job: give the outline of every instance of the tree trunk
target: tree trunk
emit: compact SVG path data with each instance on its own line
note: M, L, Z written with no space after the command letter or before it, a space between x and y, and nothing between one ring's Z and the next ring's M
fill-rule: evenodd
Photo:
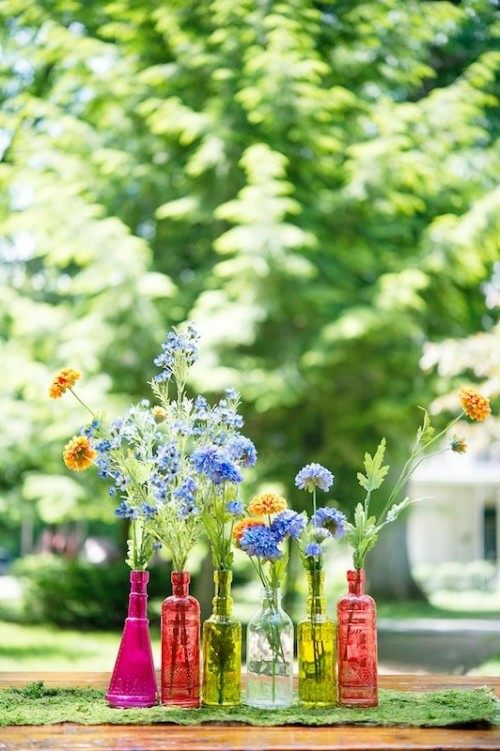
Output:
M369 581L369 590L375 599L400 601L407 600L422 600L426 599L423 592L412 577L409 562L406 537L407 533L407 524L405 519L390 524L382 530L378 543L367 559L367 577Z

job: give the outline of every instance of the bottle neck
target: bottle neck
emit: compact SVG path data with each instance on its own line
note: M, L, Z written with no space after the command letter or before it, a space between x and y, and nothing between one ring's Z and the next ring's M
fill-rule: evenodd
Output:
M188 572L183 571L179 572L172 572L171 575L172 592L175 597L184 598L189 595L189 590L190 576Z
M135 618L147 618L147 586L149 578L149 572L145 571L132 571L130 574L130 582L131 586L130 591L128 613L128 617Z
M358 595L363 595L365 592L365 572L363 568L359 570L351 570L347 572L347 576L348 588L349 594Z
M232 615L233 601L231 595L232 572L224 570L216 570L214 573L215 595L212 601L213 607L213 615L226 616Z
M309 616L320 615L324 615L326 612L326 602L324 588L324 571L316 570L308 570L307 574L308 582L308 587L307 610Z
M277 610L281 609L281 597L282 599L281 589L277 588L272 588L264 587L261 592L262 610Z

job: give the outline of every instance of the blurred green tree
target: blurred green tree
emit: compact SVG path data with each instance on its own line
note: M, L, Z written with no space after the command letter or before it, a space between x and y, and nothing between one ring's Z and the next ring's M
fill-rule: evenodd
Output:
M2 5L2 172L3 286L10 285L4 315L10 343L2 342L17 394L7 397L7 410L20 412L16 438L7 419L0 433L12 445L13 458L3 455L3 485L10 492L22 472L59 473L51 447L63 437L60 417L50 436L42 426L51 412L38 395L48 366L71 359L92 373L104 369L112 379L102 385L120 400L137 393L150 368L150 356L161 325L190 314L200 323L205 343L196 378L204 390L217 390L230 381L238 384L248 405L249 428L261 451L261 479L278 479L290 487L297 468L314 457L337 473L336 497L351 509L358 495L353 479L364 449L385 434L396 465L414 428L415 406L432 396L418 364L425 341L466 335L485 326L481 285L497 255L499 192L495 187L499 164L493 83L499 55L493 51L494 7L490 0L465 0L461 3L373 0L327 2L231 0L151 2L147 0L121 0L91 5L80 0L23 3L5 0ZM402 598L412 592L402 543L399 562L383 574ZM39 438L23 445L19 432Z

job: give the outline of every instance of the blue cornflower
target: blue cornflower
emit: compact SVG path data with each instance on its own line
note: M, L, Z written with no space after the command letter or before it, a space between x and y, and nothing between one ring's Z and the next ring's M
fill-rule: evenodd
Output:
M315 542L311 542L305 547L304 552L306 556L311 557L317 557L321 555L322 551L321 546Z
M281 557L283 553L278 546L278 541L270 528L264 525L248 527L243 533L239 541L239 547L243 550L250 556L254 556L268 560L275 560Z
M209 477L216 485L226 481L233 483L238 483L242 481L242 476L235 464L221 448L214 445L196 449L191 456L191 461L195 469Z
M105 439L98 442L94 445L95 450L99 453L104 453L108 452L111 448L111 442L107 439Z
M166 501L167 495L167 488L168 484L166 480L163 476L156 473L153 473L150 477L150 483L151 483L155 500L162 503Z
M193 477L186 477L179 486L174 492L174 497L178 500L182 501L186 503L190 503L194 502L197 489L197 480Z
M94 418L87 426L81 428L80 433L85 436L89 438L93 438L100 427L100 423L98 419Z
M338 539L344 536L346 531L345 529L346 517L342 512L335 508L331 507L323 507L318 509L311 519L313 526L321 529L325 529L330 535Z
M159 447L156 453L155 462L158 468L164 475L164 479L168 482L175 478L180 468L180 453L173 441Z
M244 514L244 506L242 502L238 501L231 501L226 504L226 508L227 512L234 516L238 516Z
M302 515L290 509L287 509L277 514L273 520L270 528L280 542L282 540L288 535L294 539L297 539L305 528L306 522Z
M250 467L256 464L257 458L257 452L255 446L251 440L241 435L235 435L230 439L226 445L226 450L228 451L230 458L236 461L243 467Z
M303 467L295 477L295 484L300 489L305 489L311 492L317 487L324 491L328 491L333 483L334 477L330 471L318 463L311 463Z
M191 516L195 516L199 514L199 510L197 506L196 506L194 502L185 502L183 501L180 506L177 512L177 517L182 520L186 519Z
M228 400L233 401L238 401L240 397L240 396L239 392L235 389L231 387L229 387L225 389L225 395Z
M156 507L152 505L145 502L140 506L140 510L142 514L146 519L154 517L157 513L157 511Z
M115 515L121 518L128 519L137 519L137 510L129 505L123 500L115 510Z
M242 416L237 413L230 405L226 399L221 399L213 411L215 417L218 424L222 426L238 430L242 428L244 423Z
M167 381L171 379L176 362L184 362L186 366L191 366L195 361L197 353L199 336L193 323L189 322L186 328L183 332L179 332L174 329L168 333L165 341L162 345L162 352L154 360L154 364L162 369L161 373L155 376L154 380L159 382L163 381Z

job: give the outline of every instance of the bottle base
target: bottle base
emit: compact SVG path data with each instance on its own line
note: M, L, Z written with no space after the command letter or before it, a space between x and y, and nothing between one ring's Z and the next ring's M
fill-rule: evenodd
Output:
M161 705L171 707L188 708L198 709L201 705L201 700L189 700L184 701L172 699L162 699Z
M302 707L311 709L318 708L329 708L333 707L338 706L338 701L313 701L301 700L299 696L299 705Z
M344 697L340 696L339 699L339 705L345 708L354 707L366 708L370 708L378 706L378 697L367 698L359 697Z
M246 706L258 709L270 709L268 710L289 708L289 707L293 706L294 701L288 701L284 700L280 701L256 700L249 700L248 699L244 700L245 707Z
M157 701L156 698L148 697L131 697L108 694L106 694L106 700L111 708L121 709L134 708L149 708L157 705Z
M217 702L213 702L202 700L201 704L205 707L221 707L228 708L240 706L241 702L240 701L228 702L223 702L221 703Z

